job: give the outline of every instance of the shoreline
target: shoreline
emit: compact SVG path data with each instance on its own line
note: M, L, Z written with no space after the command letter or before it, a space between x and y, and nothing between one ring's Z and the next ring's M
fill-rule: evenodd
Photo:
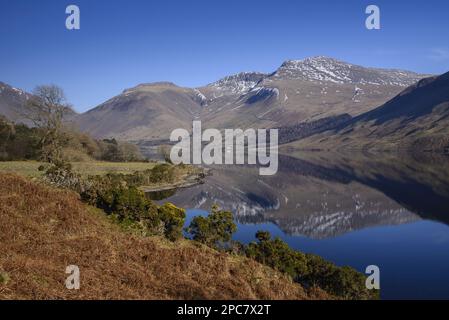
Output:
M203 184L206 177L211 175L211 169L201 168L201 172L198 172L188 175L180 181L174 183L158 186L142 186L138 188L144 192L144 193L157 192L170 190L187 188L202 184Z

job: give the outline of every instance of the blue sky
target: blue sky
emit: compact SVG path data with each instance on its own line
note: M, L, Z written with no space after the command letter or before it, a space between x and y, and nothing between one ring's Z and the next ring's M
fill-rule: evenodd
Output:
M96 0L0 0L0 81L30 91L37 85L53 83L62 87L77 111L85 111L128 88L140 83L167 80L182 86L200 86L214 81L223 76L242 71L272 72L285 60L324 55L367 66L401 68L424 73L442 73L449 70L449 0L414 1L410 0L315 0L311 1L285 0L268 1L260 0L184 0L180 1ZM365 28L365 8L370 4L377 4L381 10L381 30L370 31ZM81 30L70 31L65 28L65 7L70 4L78 5L81 12Z

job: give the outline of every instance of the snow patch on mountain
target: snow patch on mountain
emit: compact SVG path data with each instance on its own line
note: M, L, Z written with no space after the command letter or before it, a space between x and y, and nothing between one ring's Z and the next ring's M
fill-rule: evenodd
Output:
M307 58L303 60L289 60L283 63L279 69L274 73L272 77L279 80L286 79L293 79L318 82L322 83L327 82L339 84L354 84L377 85L388 85L405 87L414 84L426 75L420 75L412 72L390 69L385 69L367 68L326 57L319 56L317 57Z
M199 90L198 89L194 89L194 91L196 95L196 96L199 100L200 104L203 106L207 106L207 99L205 95Z
M208 85L208 87L212 87L218 91L223 95L241 95L245 94L251 90L262 80L268 75L256 72L243 72L234 75L228 76L213 83Z

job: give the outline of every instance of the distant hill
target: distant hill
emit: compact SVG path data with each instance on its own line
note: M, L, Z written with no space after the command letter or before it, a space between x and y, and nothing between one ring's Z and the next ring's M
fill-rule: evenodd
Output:
M449 72L440 76L426 78L409 87L392 99L378 108L355 117L351 121L347 122L336 129L314 135L305 139L292 143L291 146L302 147L314 146L326 149L345 148L386 149L409 149L423 151L444 151L449 152Z
M78 117L78 122L81 128L97 137L113 137L134 141L167 140L171 131L176 128L190 129L192 120L201 119L204 127L225 128L265 128L294 126L300 123L346 114L357 116L378 106L396 95L406 87L426 76L407 71L367 68L350 64L326 57L315 57L302 60L290 60L285 62L273 73L244 72L229 76L208 85L197 88L183 88L170 83L143 84L128 90Z
M0 81L0 116L4 117L10 121L17 123L23 123L31 125L30 121L26 119L26 115L28 112L26 108L28 102L33 96L32 94L20 89L11 86ZM73 119L77 113L70 109L65 116L65 119L69 121Z
M150 140L162 137L168 139L171 131L176 128L191 128L193 119L198 118L202 107L202 96L193 89L179 87L171 83L165 82L144 84L126 90L121 94L109 100L97 107L79 116L77 121L81 129L97 137L113 137L125 140Z
M395 96L407 87L428 76L406 71L363 67L327 57L313 57L302 60L287 60L276 70L269 74L254 72L244 72L229 76L202 87L194 88L184 88L169 82L159 82L139 85L123 92L89 111L71 118L81 129L97 138L113 138L143 143L151 141L167 141L172 130L179 128L191 129L192 120L202 120L204 128L211 127L220 129L229 128L291 128L295 127L308 128L308 135L312 133L309 129L313 127L313 134L321 131L316 125L324 121L326 130L334 128L331 120L335 117L340 120L343 115L355 117L372 110ZM18 89L2 84L0 88L0 113L12 120L18 119L20 112L30 95ZM303 132L297 136L299 130L295 129L295 136L304 138Z
M0 115L4 116L8 119L12 121L19 121L23 119L23 115L25 111L25 106L27 102L32 96L32 95L20 89L11 86L0 81Z

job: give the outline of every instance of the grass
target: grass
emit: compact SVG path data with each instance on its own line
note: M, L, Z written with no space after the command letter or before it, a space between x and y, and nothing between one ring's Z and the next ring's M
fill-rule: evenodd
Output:
M0 270L7 281L0 282L0 299L271 299L324 299L330 297L324 291L306 290L281 273L247 258L234 256L214 250L189 240L181 240L174 243L159 237L143 237L130 233L123 232L119 226L111 223L100 211L87 206L80 201L78 195L71 191L55 189L13 174L0 174L2 189L0 196ZM65 288L65 267L71 264L79 265L81 276L81 289L72 291Z
M74 171L79 173L84 176L93 175L101 175L109 173L117 173L130 174L136 171L141 171L153 168L156 163L140 162L109 162L93 161L91 162L76 162L72 163ZM6 162L0 162L0 172L9 173L15 173L27 177L39 177L43 173L37 170L42 163L35 161L8 161Z

